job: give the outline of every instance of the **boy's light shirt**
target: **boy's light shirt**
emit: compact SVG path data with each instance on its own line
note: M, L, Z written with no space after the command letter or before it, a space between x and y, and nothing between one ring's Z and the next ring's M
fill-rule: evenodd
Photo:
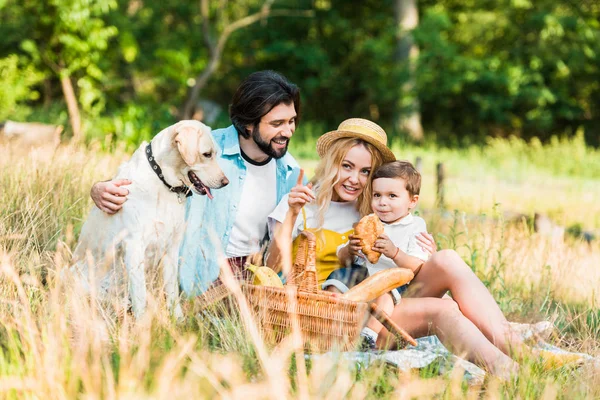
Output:
M416 235L422 232L426 232L426 223L421 217L415 216L410 213L408 215L392 224L383 223L385 233L390 239L394 245L407 254L425 261L428 259L428 255L418 244L416 240ZM365 257L361 257L361 264L367 267L370 275L385 269L397 267L394 261L382 254L379 260L376 264L371 264ZM338 255L340 249L347 245L345 244L338 247Z
M391 224L383 223L385 233L390 239L394 245L407 254L425 261L428 259L428 254L423 251L416 241L416 235L422 232L426 232L426 223L421 217L415 216L410 213L400 220ZM393 268L397 267L394 261L383 254L376 264L371 264L367 259L366 265L371 275L384 269Z
M179 271L179 280L181 289L189 296L200 294L218 277L220 270L219 261L224 258L224 254L235 219L242 192L246 171L239 144L238 133L233 125L227 128L211 131L219 149L218 162L229 182L228 186L212 191L214 197L211 201L207 196L193 195L187 199L186 208L186 228L180 250ZM277 202L294 187L301 168L289 153L276 161L276 186Z

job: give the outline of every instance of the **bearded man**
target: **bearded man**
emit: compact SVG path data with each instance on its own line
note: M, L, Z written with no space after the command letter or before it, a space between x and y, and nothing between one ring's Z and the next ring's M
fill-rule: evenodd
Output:
M300 169L293 157L287 153L288 144L296 128L300 109L299 89L282 75L272 71L259 71L248 76L237 89L229 109L232 125L227 128L212 131L215 142L221 150L217 155L219 164L230 183L224 188L214 191L211 198L195 195L187 198L186 216L187 226L180 252L179 279L181 289L189 296L201 293L217 279L220 271L219 262L223 255L228 258L233 268L241 272L247 257L260 251L262 243L267 237L267 218L282 198L295 185ZM128 180L97 182L91 189L91 196L95 204L103 211L110 214L118 212L126 201Z

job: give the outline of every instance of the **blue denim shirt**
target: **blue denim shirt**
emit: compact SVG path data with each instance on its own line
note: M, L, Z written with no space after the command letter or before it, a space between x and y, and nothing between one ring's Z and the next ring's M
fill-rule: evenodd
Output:
M220 271L219 260L225 257L225 253L236 215L246 174L246 168L240 150L238 134L233 125L225 129L214 130L212 134L219 148L218 163L230 182L226 187L211 191L214 197L211 201L207 196L193 195L187 199L186 208L186 229L180 251L179 270L179 279L181 288L189 297L202 293L218 276ZM277 202L295 186L300 169L299 165L289 153L276 161L276 184Z

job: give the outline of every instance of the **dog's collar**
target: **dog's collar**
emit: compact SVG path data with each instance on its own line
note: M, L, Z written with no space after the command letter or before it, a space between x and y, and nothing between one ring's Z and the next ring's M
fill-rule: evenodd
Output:
M158 177L170 191L179 194L185 194L186 198L192 196L192 192L188 186L184 185L174 187L165 181L162 171L159 165L156 163L155 158L152 153L151 143L149 143L146 148L145 154L150 165L152 169Z

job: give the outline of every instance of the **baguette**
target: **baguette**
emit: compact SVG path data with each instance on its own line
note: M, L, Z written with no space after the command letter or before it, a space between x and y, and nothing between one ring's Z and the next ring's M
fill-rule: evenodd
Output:
M360 302L369 302L392 290L409 282L414 278L413 272L407 268L391 268L380 271L369 277L357 285L353 287L347 292L341 296L344 299Z

